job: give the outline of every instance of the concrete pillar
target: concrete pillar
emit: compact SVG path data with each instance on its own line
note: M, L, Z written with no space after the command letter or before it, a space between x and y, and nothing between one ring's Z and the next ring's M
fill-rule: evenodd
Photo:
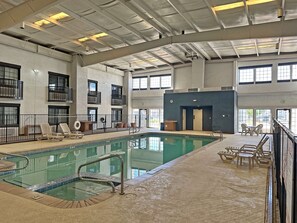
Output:
M123 94L126 95L127 105L123 107L123 122L125 122L129 124L131 122L132 114L132 73L128 71L126 71L124 72L123 85Z

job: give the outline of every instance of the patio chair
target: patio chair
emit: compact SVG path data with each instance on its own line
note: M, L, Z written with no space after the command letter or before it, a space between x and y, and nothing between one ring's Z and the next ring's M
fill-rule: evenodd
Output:
M226 163L231 163L237 156L238 152L228 151L224 150L226 151L220 151L217 153L220 157L223 162Z
M263 133L263 129L262 131L263 127L263 124L258 124L260 125L257 125L255 129L254 130L254 131L257 135L258 137L258 135Z
M241 135L245 134L246 136L249 132L249 129L247 125L248 124L243 123L241 124L242 132L241 130Z
M72 132L69 127L67 123L60 123L59 125L62 131L62 134L66 137L73 139L78 138L80 139L85 135L81 133L82 132L76 131Z
M49 124L47 123L42 123L44 124L40 124L41 134L42 134L42 138L45 138L49 140L55 140L62 141L64 138L64 136L59 133L53 133Z

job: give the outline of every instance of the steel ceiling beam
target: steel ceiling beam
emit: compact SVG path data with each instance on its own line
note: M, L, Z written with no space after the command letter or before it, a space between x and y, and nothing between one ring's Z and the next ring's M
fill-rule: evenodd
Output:
M207 42L207 43L210 47L221 60L222 58L222 57L218 51L212 46L210 42Z
M255 38L254 43L257 56L259 56L259 52L257 40Z
M243 0L245 13L246 14L249 25L253 25L253 23L250 17L249 9L247 4L246 0Z
M44 0L40 1L34 0L28 0L8 10L1 13L0 16L0 32L2 32L12 27L13 27L31 17L39 13L46 8L49 8L63 2L63 0Z
M151 56L155 57L157 59L170 66L172 66L172 64L166 60L162 58L154 53L149 51L144 52L148 54Z
M212 41L222 41L239 40L246 39L269 38L275 38L297 36L296 19L286 20L281 22L277 22L261 24L256 24L252 26L246 26L240 27L230 28L223 30L218 30L208 31L197 33L186 34L177 36L168 37L148 42L137 44L130 46L124 47L109 51L84 56L84 66L90 65L117 58L141 52L169 44L178 43L205 42Z
M240 56L235 46L234 45L233 41L230 41L231 44L234 51L238 58L240 58Z

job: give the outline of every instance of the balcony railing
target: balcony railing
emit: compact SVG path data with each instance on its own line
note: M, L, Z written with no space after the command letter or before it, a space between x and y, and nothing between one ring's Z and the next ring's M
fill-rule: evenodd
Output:
M62 102L66 102L71 103L73 101L73 97L72 88L64 87L49 86L48 89L48 101Z
M101 92L93 91L88 91L88 104L101 104Z
M23 81L11 79L0 78L0 97L5 98L11 98L19 100L23 99Z
M111 105L126 105L127 101L126 103L126 95L112 95L111 100Z

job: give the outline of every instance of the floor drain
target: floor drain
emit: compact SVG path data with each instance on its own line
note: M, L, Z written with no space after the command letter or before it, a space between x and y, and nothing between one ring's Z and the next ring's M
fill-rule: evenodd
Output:
M138 186L134 188L134 191L141 192L146 192L147 190L147 188L143 186Z

